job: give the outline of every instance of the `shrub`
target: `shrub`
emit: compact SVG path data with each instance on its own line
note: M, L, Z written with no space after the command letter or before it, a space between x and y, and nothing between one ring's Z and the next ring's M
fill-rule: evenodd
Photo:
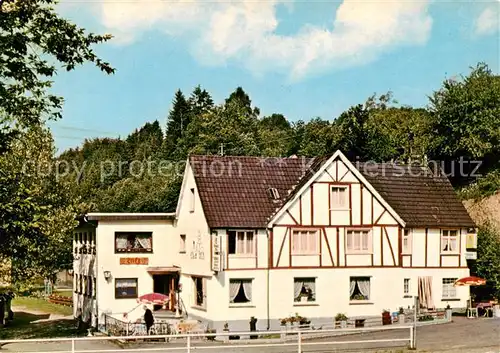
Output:
M335 317L335 321L347 321L348 319L348 317L346 315L342 313L338 313Z

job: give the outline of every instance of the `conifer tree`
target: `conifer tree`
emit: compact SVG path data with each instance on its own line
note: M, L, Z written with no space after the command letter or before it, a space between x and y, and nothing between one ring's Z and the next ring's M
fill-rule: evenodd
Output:
M166 138L165 142L166 154L167 156L171 156L174 151L178 141L182 136L188 125L190 121L191 114L191 110L189 105L184 95L180 89L175 93L173 101L173 105L171 110L167 119Z

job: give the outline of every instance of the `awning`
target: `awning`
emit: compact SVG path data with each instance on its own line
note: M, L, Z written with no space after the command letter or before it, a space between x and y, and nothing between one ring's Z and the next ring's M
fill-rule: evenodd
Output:
M172 266L170 267L149 267L147 268L147 272L151 274L158 274L175 273L179 273L181 269L180 267Z

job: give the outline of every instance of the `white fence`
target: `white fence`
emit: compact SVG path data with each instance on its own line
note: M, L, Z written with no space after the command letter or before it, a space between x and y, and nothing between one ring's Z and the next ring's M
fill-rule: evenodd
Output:
M392 325L391 326L347 329L311 330L305 330L287 331L286 334L281 331L228 332L218 333L190 334L120 337L97 336L76 338L34 339L24 340L0 340L0 347L6 345L7 351L22 353L96 353L141 352L183 352L191 353L192 351L205 350L217 352L226 351L231 352L235 351L256 352L288 352L292 353L314 352L315 347L321 347L323 353L328 346L346 346L360 344L376 344L376 347L364 347L363 350L369 348L386 348L383 344L387 345L396 343L400 346L406 345L410 348L415 348L415 330L414 326ZM379 335L387 337L369 337L365 339L348 339L354 334L371 334L375 336ZM102 343L111 341L125 343L125 347L115 347L109 344L98 347L98 341ZM252 336L256 339L244 340L228 340L231 336L247 337ZM391 334L396 330L408 331L404 336ZM144 346L144 342L159 341L165 341L158 344ZM35 347L31 350L27 350L23 347ZM137 344L135 348L133 342Z

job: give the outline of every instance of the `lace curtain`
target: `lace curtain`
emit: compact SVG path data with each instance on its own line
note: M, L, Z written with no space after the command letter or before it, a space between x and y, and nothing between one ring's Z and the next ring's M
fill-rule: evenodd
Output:
M369 299L370 291L370 282L369 278L359 278L357 279L351 279L350 284L350 297L352 298L355 291L356 286L356 284L360 294L364 296L367 299Z
M299 299L302 289L303 285L304 287L304 282L301 280L295 280L294 283L294 297L297 301Z
M350 297L352 297L353 296L356 285L356 280L351 280L350 283Z
M121 234L116 236L116 248L119 249L126 249L127 247L127 235Z
M233 303L235 299L238 294L241 287L242 283L241 281L230 281L229 291L230 297L230 302Z
M240 292L241 289L243 289L243 293L247 301L250 302L252 301L252 281L248 280L237 280L233 281L230 281L229 291L230 297L230 301L232 304Z
M134 248L140 248L147 249L151 249L151 237L150 237L146 235L137 235L135 241Z
M242 281L243 288L246 298L250 303L252 300L252 282L250 281Z
M358 279L357 282L358 288L361 294L367 299L369 299L370 289L370 283L369 279Z

